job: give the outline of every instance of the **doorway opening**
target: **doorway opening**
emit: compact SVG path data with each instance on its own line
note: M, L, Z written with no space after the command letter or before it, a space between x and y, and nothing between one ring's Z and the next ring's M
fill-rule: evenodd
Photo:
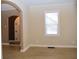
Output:
M9 36L9 43L12 44L20 44L20 32L19 34L20 30L20 20L19 16L13 15L15 16L10 16L8 22L8 28L9 34L8 32Z
M1 25L2 29L1 27L2 31L2 44L6 45L3 43L8 43L9 45L12 44L19 44L19 45L21 49L20 50L23 48L23 42L22 44L23 40L22 41L23 37L23 33L22 35L23 27L22 21L23 23L22 16L22 12L20 8L14 3L10 1L0 1L2 2L1 5L1 13L2 11L1 17L2 17L1 21Z

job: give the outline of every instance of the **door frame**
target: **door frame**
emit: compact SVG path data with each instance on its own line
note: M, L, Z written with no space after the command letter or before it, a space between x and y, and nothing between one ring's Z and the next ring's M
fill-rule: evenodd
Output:
M20 29L21 33L20 36L21 34L20 38L21 38L20 42L21 50L23 49L23 13L21 9L14 3L8 0L1 0L1 4L8 4L12 6L19 12L20 22Z

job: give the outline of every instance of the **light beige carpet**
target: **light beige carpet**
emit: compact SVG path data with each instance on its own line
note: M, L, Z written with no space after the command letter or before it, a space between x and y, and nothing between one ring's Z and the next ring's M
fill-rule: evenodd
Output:
M3 55L2 53L3 59L77 59L77 49L75 48L49 48L37 47L33 47L29 48L26 52L23 53L19 52L19 51L18 47L4 46L3 47L2 51L3 49Z

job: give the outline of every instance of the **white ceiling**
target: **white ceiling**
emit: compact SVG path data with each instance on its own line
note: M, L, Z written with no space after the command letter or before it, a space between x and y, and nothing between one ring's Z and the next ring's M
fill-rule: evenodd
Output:
M76 3L76 0L20 0L21 2L22 3L27 6L35 5L39 5L50 4L58 4L71 3ZM1 7L1 11L13 10L16 9L8 4L2 4ZM15 0L14 1L18 3L20 1Z
M26 0L26 2L25 3L29 5L42 4L58 4L71 3L76 3L76 0Z

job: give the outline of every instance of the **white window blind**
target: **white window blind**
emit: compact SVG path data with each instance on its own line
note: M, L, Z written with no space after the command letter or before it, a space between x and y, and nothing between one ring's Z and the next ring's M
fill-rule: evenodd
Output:
M45 30L46 28L45 33L48 34L58 34L58 13L57 12L55 13L45 13Z

